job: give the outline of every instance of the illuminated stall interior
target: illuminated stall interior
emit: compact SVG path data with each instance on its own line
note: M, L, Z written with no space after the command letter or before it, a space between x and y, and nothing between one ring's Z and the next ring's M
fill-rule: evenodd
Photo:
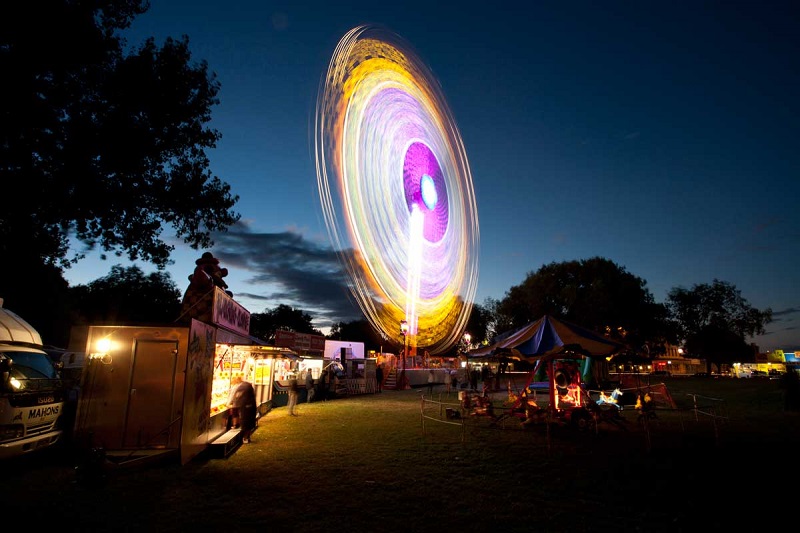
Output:
M308 360L303 360L294 352L286 348L252 345L218 344L216 347L212 383L211 417L225 413L234 378L240 377L254 385L259 413L263 414L273 398L273 382L287 380L300 373L311 367ZM321 366L321 360L314 376L319 377Z

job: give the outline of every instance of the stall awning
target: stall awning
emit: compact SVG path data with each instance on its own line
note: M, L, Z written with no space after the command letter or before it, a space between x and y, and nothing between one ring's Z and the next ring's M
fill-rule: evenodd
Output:
M218 327L216 333L216 342L219 344L229 344L246 345L253 344L252 337L233 332L222 327Z
M251 355L256 356L269 356L277 358L285 358L296 361L301 359L301 356L295 352L287 348L274 346L263 344L255 344L244 347L250 350Z

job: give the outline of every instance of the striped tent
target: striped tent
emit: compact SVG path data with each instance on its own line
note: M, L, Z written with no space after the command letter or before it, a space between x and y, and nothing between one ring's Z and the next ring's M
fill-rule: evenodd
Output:
M552 356L570 353L591 358L607 358L623 350L625 346L577 325L547 315L520 328L497 335L491 344L468 352L468 358L482 358L502 356L532 361Z

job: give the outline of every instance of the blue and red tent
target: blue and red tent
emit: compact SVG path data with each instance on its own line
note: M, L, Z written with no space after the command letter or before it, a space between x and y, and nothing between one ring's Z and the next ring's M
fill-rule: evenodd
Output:
M497 335L489 345L469 352L469 358L487 357L509 353L514 357L530 361L535 361L544 357L569 353L577 354L592 358L607 358L623 350L625 346L585 328L550 316L545 316L520 328Z

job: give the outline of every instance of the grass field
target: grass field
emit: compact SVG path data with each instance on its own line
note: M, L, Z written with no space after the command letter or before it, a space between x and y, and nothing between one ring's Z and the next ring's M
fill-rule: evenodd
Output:
M251 442L226 459L198 459L184 466L170 463L109 473L102 483L78 483L75 457L52 454L41 466L18 460L4 468L0 493L6 515L43 529L53 526L66 531L296 531L301 532L488 531L683 531L740 529L748 522L768 521L783 498L794 498L795 488L783 493L786 482L796 484L797 474L792 462L800 437L800 414L784 412L779 382L765 379L662 378L679 409L658 411L647 427L637 423L638 411L625 408L619 425L604 422L589 430L542 424L524 430L513 420L503 428L484 417L468 417L464 426L427 419L423 433L420 413L424 389L395 391L299 405L299 417L288 417L285 408L274 409L261 420ZM692 395L700 395L700 407L713 404L726 418L713 418L692 412ZM433 400L457 404L456 395L434 392ZM424 412L434 415L447 406L428 404ZM770 514L758 514L767 501L772 501ZM503 392L496 395L495 405L502 405Z

